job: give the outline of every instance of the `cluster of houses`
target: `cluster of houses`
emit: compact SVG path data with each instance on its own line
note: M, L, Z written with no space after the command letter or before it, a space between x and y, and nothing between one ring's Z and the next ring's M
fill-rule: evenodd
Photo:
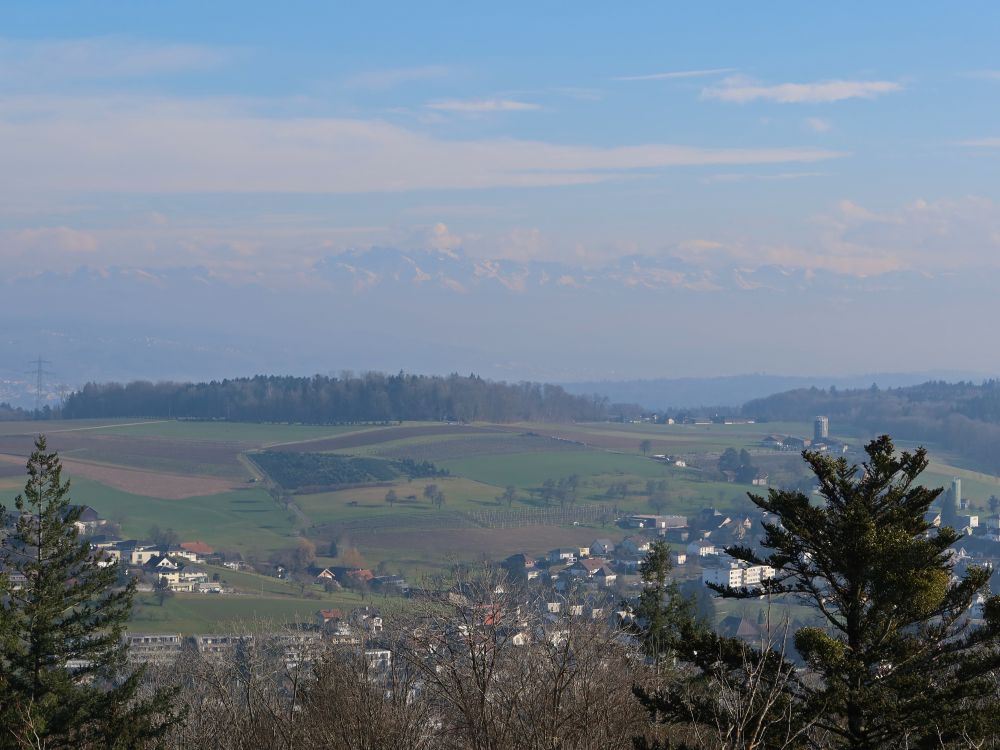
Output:
M339 610L319 610L316 622L285 626L265 636L270 644L280 647L286 663L290 665L310 660L329 644L366 647L364 652L373 667L386 666L391 662L391 653L388 649L375 647L383 630L382 618L377 609L365 606L345 614ZM235 647L250 644L261 636L247 633L207 634L184 636L179 633L129 633L124 637L128 647L129 660L139 663L171 663L187 648L208 659L221 659Z
M99 565L121 564L124 574L139 579L139 590L151 590L158 584L167 590L189 592L195 591L221 593L223 589L219 583L211 581L209 575L200 565L221 560L208 545L201 542L189 542L178 544L158 544L136 540L125 540L101 532L109 531L112 525L89 506L71 506L77 517L74 523L79 533L88 540ZM7 571L13 589L23 586L27 581L16 571ZM18 513L10 513L5 521L9 524L17 524Z
M308 569L307 573L311 576L314 584L319 585L328 590L337 590L343 588L370 591L389 595L408 596L410 592L410 585L403 576L394 574L378 575L368 568L340 566L317 567L313 566Z
M600 590L625 582L638 586L636 575L639 564L646 556L655 540L664 540L671 544L671 563L682 576L690 561L697 561L702 581L740 588L757 586L774 575L773 570L766 566L753 566L733 559L725 553L725 548L735 543L745 543L748 535L754 527L754 520L748 516L736 518L707 507L691 520L686 517L636 514L620 520L623 527L643 532L627 536L617 543L608 538L597 538L588 545L554 548L545 555L536 557L522 552L510 556L500 563L514 579L549 584L558 592L581 589Z
M846 443L829 437L809 438L779 434L769 434L762 439L761 446L772 450L791 452L800 452L807 449L811 451L838 453L844 453L848 451L849 447Z
M121 564L126 576L135 576L144 582L139 584L140 590L148 590L158 585L170 591L181 592L225 593L219 581L212 581L202 565L208 560L216 557L213 549L201 542L188 542L177 544L155 544L134 540L124 540L98 536L91 538L90 543L100 565Z
M670 425L678 424L689 425L753 425L758 421L754 418L730 415L724 415L718 414L711 416L702 415L682 414L671 416L664 414L653 413L641 415L637 418L629 420L632 424L641 424L646 423Z

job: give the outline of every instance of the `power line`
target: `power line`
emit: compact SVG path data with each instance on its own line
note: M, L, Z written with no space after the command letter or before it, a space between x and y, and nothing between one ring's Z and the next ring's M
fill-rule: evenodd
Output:
M37 359L29 362L33 369L25 372L36 376L36 389L35 410L36 414L41 412L44 381L44 377L55 375L52 371L45 369L45 365L51 365L52 362L45 360L40 355Z

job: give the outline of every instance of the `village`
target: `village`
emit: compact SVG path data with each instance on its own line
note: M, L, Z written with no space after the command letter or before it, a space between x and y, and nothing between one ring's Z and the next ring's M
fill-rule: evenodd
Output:
M744 513L704 506L695 514L623 513L613 519L616 534L603 534L595 527L595 537L587 544L523 550L484 564L498 575L498 587L522 607L554 622L562 617L583 617L617 631L629 619L630 605L644 589L640 567L655 543L663 542L669 550L670 576L686 595L699 602L702 615L717 622L718 632L752 641L762 636L758 622L742 613L715 613L710 587L753 590L776 576L774 568L737 561L725 552L731 546L758 547L769 515L748 505ZM391 659L385 614L374 602L438 601L460 606L468 597L462 586L408 580L402 575L358 565L323 565L307 560L244 559L240 554L218 552L202 540L182 541L169 531L152 530L150 539L121 539L115 525L89 506L73 506L76 530L89 543L99 566L119 565L121 585L134 581L136 591L161 601L175 594L229 597L250 597L246 584L237 587L226 582L226 572L253 574L259 582L271 578L299 584L303 594L318 601L310 620L270 623L292 659L301 658L313 646L334 644L364 648L374 660ZM924 519L933 528L948 524L964 535L950 551L957 576L970 565L1000 564L1000 501L990 498L992 514L982 516L963 492L957 477ZM167 661L188 648L206 656L222 652L249 635L229 632L195 634L138 632L126 635L133 661ZM757 452L816 450L846 455L848 445L829 436L827 417L816 417L813 439L768 433L759 443ZM728 451L719 457L719 474L725 481L766 488L769 477L741 460L736 451ZM343 590L370 597L372 603L357 607L321 606L321 595ZM648 459L686 469L685 456L653 454ZM13 590L25 585L22 574L12 570L7 573ZM530 626L513 639L514 644L531 641ZM17 524L17 512L7 516L7 525ZM728 453L733 457L733 469L725 468Z

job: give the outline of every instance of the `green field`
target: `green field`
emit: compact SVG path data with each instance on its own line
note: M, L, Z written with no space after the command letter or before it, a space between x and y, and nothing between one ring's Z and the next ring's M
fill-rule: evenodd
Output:
M369 597L363 601L360 595L345 592L326 596L320 599L244 595L192 594L179 593L167 599L161 608L150 594L136 597L137 603L128 627L134 632L178 632L185 635L240 630L240 625L262 620L281 623L292 622L310 622L314 620L316 611L322 608L342 608L347 611L373 600ZM398 600L387 602L381 598L374 600L382 608L386 603L398 606Z
M586 423L569 426L551 425L517 425L547 435L554 435L583 442L596 447L623 452L639 452L639 443L646 439L651 441L653 453L681 454L720 453L727 448L756 447L764 437L770 434L783 434L811 437L813 430L812 423L771 422L748 425L662 425L646 423L632 424L604 423Z
M576 474L582 477L601 475L628 475L646 479L669 477L673 471L657 462L639 455L618 454L594 450L571 450L567 451L538 451L533 453L507 454L495 456L478 456L441 462L441 466L457 476L463 476L483 483L502 487L510 484L523 489L538 487L547 479L556 479Z
M164 500L131 494L85 479L72 479L71 495L73 503L91 505L105 518L119 523L126 538L146 538L151 525L174 529L183 541L202 540L220 549L266 552L290 546L293 526L286 512L278 508L265 490L255 488L181 500ZM0 490L0 501L9 506L17 490Z
M796 455L760 451L760 440L771 433L811 436L811 423L764 423L752 425L538 424L453 426L440 423L323 426L182 421L90 420L75 422L0 423L0 451L19 457L26 436L44 429L65 457L91 463L75 465L90 478L72 476L72 502L91 505L107 518L120 524L125 537L146 538L151 525L175 529L183 541L201 540L219 550L240 552L266 561L273 553L294 547L303 533L314 541L322 556L334 541L370 567L415 576L446 571L452 563L501 559L514 552L542 553L556 546L588 542L597 537L621 538L627 531L584 519L568 525L534 525L486 529L477 525L480 511L542 511L542 483L576 474L579 478L575 509L595 502L614 506L621 512L651 512L645 489L647 480L666 481L666 513L690 515L709 505L734 513L749 508L746 491L762 489L711 480L719 454L727 448L750 448L757 463L780 482L799 482L803 469ZM215 571L242 595L176 595L161 608L147 598L135 615L136 629L204 633L231 618L311 616L325 602L351 607L360 602L352 593L315 597L316 588L222 569ZM247 482L256 473L243 453L267 446L286 452L323 452L396 460L430 461L451 474L445 478L390 481L311 494L295 494L268 481ZM959 458L931 450L933 462L923 481L933 486L948 486L953 475L963 478L963 494L979 505L1000 491L1000 478L958 467ZM24 481L13 468L22 459L14 458L0 480L0 500L8 505ZM640 443L648 438L652 453L682 454L689 462L687 469L666 465L641 454ZM440 510L423 497L424 486L434 483L446 494ZM508 484L518 491L511 507L496 501ZM610 484L628 483L627 497L607 497ZM294 504L288 511L273 498L280 494ZM384 496L392 488L399 500L390 507ZM321 565L345 562L321 557Z
M296 495L294 500L313 524L328 524L364 518L389 518L404 519L410 516L432 516L438 511L422 496L425 486L435 483L447 497L442 511L466 511L497 507L495 498L502 492L502 488L458 477L398 481L392 485L400 500L391 506L385 502L388 486L362 487L323 493ZM416 499L408 499L412 494Z
M237 442L261 445L319 439L363 431L372 427L365 425L343 425L321 426L280 424L234 423L185 420L175 421L152 421L144 423L107 427L106 432L122 435L219 442Z
M1000 478L987 474L932 461L928 469L920 478L924 486L950 488L954 477L961 478L962 494L963 498L967 499L977 506L987 507L988 499L991 495L1000 496Z
M82 431L99 430L114 426L134 423L140 421L132 419L82 419L79 420L25 421L0 421L0 435L28 434L32 435L40 433L50 434L68 431Z

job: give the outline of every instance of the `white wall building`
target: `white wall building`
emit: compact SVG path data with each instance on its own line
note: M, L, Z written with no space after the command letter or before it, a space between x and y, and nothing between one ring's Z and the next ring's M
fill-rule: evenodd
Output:
M733 561L726 564L704 569L702 573L703 583L708 583L735 588L754 587L759 586L762 582L774 578L775 570L769 566L761 565L752 565L739 561Z

